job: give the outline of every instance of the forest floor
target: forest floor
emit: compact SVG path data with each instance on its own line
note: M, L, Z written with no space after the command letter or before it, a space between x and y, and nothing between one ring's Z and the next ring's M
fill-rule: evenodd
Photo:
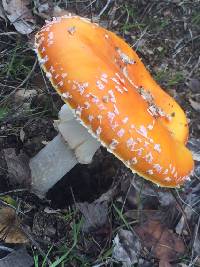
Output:
M86 266L98 267L102 266L169 267L200 266L200 182L200 95L200 1L160 0L132 0L84 1L4 0L0 4L0 266L22 266L26 267L63 266L71 267ZM68 11L91 19L125 39L136 51L154 78L181 106L187 114L190 131L188 145L195 155L195 169L190 181L180 188L174 189L160 188L132 173L117 159L102 147L97 151L91 164L87 165L78 164L49 191L45 199L40 199L30 191L30 171L28 161L35 155L51 140L58 134L52 123L57 119L59 109L63 103L43 74L33 50L34 36L45 22L55 16L66 15Z

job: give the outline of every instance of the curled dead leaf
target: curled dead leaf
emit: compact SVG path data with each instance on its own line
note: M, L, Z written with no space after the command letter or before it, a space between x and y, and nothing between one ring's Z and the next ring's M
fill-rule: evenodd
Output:
M7 207L4 207L0 209L0 240L2 240L6 243L27 243L28 241L27 237L25 235L20 228L20 223L16 215L15 211L11 208Z
M132 264L138 263L139 256L141 251L141 244L137 236L132 232L127 230L121 229L120 229L118 233L115 237L113 241L114 246L113 249L112 257L116 260L120 262L121 262L123 267L130 267L134 265Z
M36 23L31 11L32 10L27 7L31 4L31 1L27 0L2 0L2 5L4 9L4 11L6 15L9 20L14 26L17 31L22 34L29 34L35 29L35 25Z
M178 235L174 233L158 220L149 218L146 222L141 225L134 228L136 232L139 236L143 244L150 250L151 250L151 254L155 257L160 260L160 266L169 266L170 261L176 260L177 258L185 252L185 247L183 242L179 237Z

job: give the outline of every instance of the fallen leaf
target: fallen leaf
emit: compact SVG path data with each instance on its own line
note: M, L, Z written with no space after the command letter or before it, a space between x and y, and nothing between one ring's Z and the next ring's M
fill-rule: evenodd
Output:
M158 220L150 218L148 218L146 222L139 226L134 227L134 229L139 236L144 246L150 250L152 255L161 261L159 267L164 266L170 266L170 261L175 260L181 255L184 253L185 249L184 243L183 242L179 237L178 235L174 233Z
M36 21L35 20L32 14L30 8L29 10L28 5L31 5L31 1L27 0L2 0L2 4L6 15L9 20L14 26L17 31L22 34L30 34L35 28Z
M56 242L54 243L60 242L62 243L61 239L67 236L65 235L69 232L68 231L69 222L64 219L64 217L56 213L48 213L41 211L34 214L34 216L32 226L32 233L35 237L41 239L39 240L44 240L50 242Z
M77 203L77 207L81 212L83 214L84 220L82 227L83 231L87 233L93 231L94 231L104 226L106 223L108 219L108 204L107 202L103 202L101 203L97 201L96 201L92 203L83 202L85 203Z
M22 248L18 250L12 252L2 259L0 259L0 267L8 267L12 266L17 267L30 267L34 265L34 263L33 259L28 253L25 248Z
M39 13L49 13L50 6L48 2L44 2L44 3L39 4L37 8Z
M200 237L198 236L197 236L194 241L194 242L193 246L194 250L199 257L200 255Z
M151 204L150 202L152 202L152 208L154 206L156 201L158 200L161 206L164 207L168 206L173 205L175 201L172 195L169 191L164 188L155 186L154 184L149 181L142 179L139 175L138 177L137 173L131 181L131 183L135 189L138 193L146 198L147 198L147 203L149 207ZM148 195L148 199L147 197Z
M192 100L194 99L189 98L190 105L191 105L193 109L199 112L200 110L200 103L196 101Z
M1 1L0 3L0 18L4 19L5 21L6 19L6 18L3 7Z
M157 196L157 191L156 193L154 187L152 183L141 178L139 175L135 174L132 180L131 181L131 185L133 185L133 186L137 192L138 192L143 195L150 196Z
M23 105L24 102L30 102L30 101L33 97L37 95L37 91L34 89L19 89L21 90L17 90L17 93L16 91L14 98L15 96L15 103L18 105Z
M122 267L130 267L134 265L132 264L138 263L138 257L140 253L141 249L141 244L138 238L135 234L130 231L121 229L115 237L113 241L114 248L113 249L112 257L116 260L123 263Z
M188 148L191 150L193 157L194 160L199 161L200 161L200 138L198 139L194 138L190 138L190 139L187 144Z
M16 155L15 149L13 148L9 148L3 150L8 170L8 177L11 184L14 185L19 184L20 186L29 187L31 182L31 173L28 162L29 162L29 160L27 156L23 153Z
M0 240L2 240L6 243L27 243L28 241L28 240L25 235L20 228L20 224L15 212L12 208L6 207L4 207L0 209Z
M71 14L72 15L77 15L75 13L71 12L70 12L67 10L62 9L58 6L55 6L53 9L53 14L52 15L56 17L59 16L65 16L66 15L67 16Z
M186 206L184 209L184 215L182 215L179 221L176 226L175 230L178 235L182 234L182 233L185 228L186 226L187 228L187 224L186 222L190 221L193 213L193 209L192 211L191 206Z
M191 78L188 83L188 85L192 92L197 93L199 93L200 91L200 80L193 78Z
M20 130L20 135L19 133L20 139L23 143L24 142L25 134L24 130L23 129L22 127Z
M198 162L195 166L194 173L196 177L199 177L200 175L200 161L198 161Z
M7 203L8 204L14 206L12 207L17 207L17 203L16 202L13 198L8 195L2 195L4 196L0 196L0 199Z

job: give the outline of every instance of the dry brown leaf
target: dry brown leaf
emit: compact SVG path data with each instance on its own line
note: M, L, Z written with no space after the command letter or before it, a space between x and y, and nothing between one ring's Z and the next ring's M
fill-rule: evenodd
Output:
M27 0L2 0L2 4L6 15L9 20L14 26L19 33L24 34L30 34L35 28L35 20L32 14L30 9L28 7L31 3L31 1Z
M183 241L179 238L177 234L174 233L170 230L158 220L149 218L147 221L140 226L135 227L135 230L141 239L143 244L150 250L152 255L160 260L160 266L170 266L169 262L176 259L182 254L184 253L185 249L185 247Z
M31 179L31 172L29 166L29 160L27 156L22 152L20 152L17 156L15 149L13 148L8 148L3 150L5 159L7 164L8 172L8 178L10 183L15 186L16 184L24 187L29 188L30 187Z
M0 209L0 240L2 240L6 243L27 243L28 241L27 237L25 235L20 228L20 224L15 212L12 208L6 207L4 207Z

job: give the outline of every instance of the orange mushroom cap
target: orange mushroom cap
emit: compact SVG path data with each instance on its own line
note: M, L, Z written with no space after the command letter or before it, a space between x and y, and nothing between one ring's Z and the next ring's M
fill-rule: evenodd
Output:
M114 34L83 18L76 16L64 16L47 23L36 36L36 52L47 76L58 92L74 111L76 117L109 151L124 162L124 164L144 177L162 186L173 187L180 185L185 181L193 169L193 161L191 153L183 144L187 140L188 128L184 113L176 102L161 89L151 77L136 54L127 44ZM171 116L172 112L175 116Z

